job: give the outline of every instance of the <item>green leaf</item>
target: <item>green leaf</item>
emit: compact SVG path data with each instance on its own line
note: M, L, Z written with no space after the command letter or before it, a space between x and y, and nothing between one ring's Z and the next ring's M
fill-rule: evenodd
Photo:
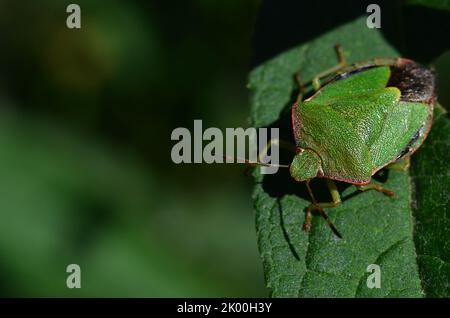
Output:
M448 242L450 230L449 199L448 189L450 188L450 172L448 167L450 126L447 116L439 113L439 108L435 114L435 120L428 139L414 157L411 173L413 177L415 188L415 198L414 213L416 221L415 232L415 241L418 258L418 263L423 286L425 293L428 297L450 297L450 246Z
M374 191L357 193L353 186L340 185L343 204L328 211L330 218L343 235L343 240L337 239L330 230L325 221L318 216L313 217L310 233L302 231L306 207L310 204L302 183L297 183L286 173L277 173L282 176L261 175L256 171L256 182L253 195L255 207L259 250L263 261L266 283L273 297L422 297L425 293L430 295L426 283L419 280L427 277L422 272L426 266L438 267L421 260L424 253L419 251L420 276L418 267L413 234L412 185L409 173L388 171L384 187L397 193L393 199ZM249 86L251 93L251 117L253 125L257 127L272 125L276 127L281 124L280 131L281 136L292 134L290 124L282 125L284 117L289 117L289 110L296 96L296 86L292 76L300 70L303 81L308 82L316 74L335 65L337 61L333 46L337 43L341 44L350 63L380 57L393 57L399 55L384 39L378 31L366 27L366 18L362 17L333 30L314 40L285 52L253 70L250 75ZM367 268L372 263L381 267L381 288L368 288L366 282L369 275ZM448 186L433 193L434 202L444 205ZM432 220L415 230L416 240L422 235L419 231L430 231L435 221ZM428 205L430 199L423 198L417 202L417 206ZM441 266L438 273L443 276L448 268ZM439 238L444 241L449 236L442 231ZM315 180L316 189L324 185ZM443 169L441 173L442 178L449 175ZM441 159L449 157L439 153ZM440 278L431 274L434 280ZM424 166L422 173L427 173Z

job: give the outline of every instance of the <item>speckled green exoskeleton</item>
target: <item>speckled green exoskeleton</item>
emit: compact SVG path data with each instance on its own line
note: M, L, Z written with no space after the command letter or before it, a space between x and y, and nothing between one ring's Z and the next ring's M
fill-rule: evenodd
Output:
M393 192L371 182L371 178L376 172L385 167L406 168L409 164L409 158L423 143L432 125L433 108L436 102L435 76L432 71L411 60L402 58L382 59L347 66L340 46L336 46L340 63L337 66L316 76L311 83L316 92L306 100L302 98L303 86L298 72L296 78L300 88L300 93L296 103L292 106L292 124L295 140L296 153L289 167L291 176L299 182L305 181L312 201L306 212L304 230L309 230L312 210L318 211L325 219L335 234L341 237L322 208L334 207L341 203L339 193L333 180L354 184L359 191L375 190L394 197ZM317 203L309 184L313 178L325 178L333 201L328 203ZM319 79L332 75L336 74L321 87Z

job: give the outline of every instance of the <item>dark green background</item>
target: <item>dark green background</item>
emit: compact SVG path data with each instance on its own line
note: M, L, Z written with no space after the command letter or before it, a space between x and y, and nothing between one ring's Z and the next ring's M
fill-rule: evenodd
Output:
M251 196L251 178L245 178L243 166L225 165L174 165L170 156L172 130L177 127L192 128L194 119L202 119L205 127L247 127L249 113L246 80L249 71L251 36L259 1L76 1L82 12L82 30L66 29L66 6L74 1L10 1L0 0L0 296L266 296L261 264L258 256ZM79 291L66 289L66 266L72 263L80 264L82 272L82 287Z

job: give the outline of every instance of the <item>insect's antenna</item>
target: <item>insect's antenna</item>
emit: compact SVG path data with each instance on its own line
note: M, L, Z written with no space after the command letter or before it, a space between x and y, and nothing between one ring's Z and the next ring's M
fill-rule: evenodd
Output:
M342 236L334 225L329 219L327 214L326 213L320 206L318 210L321 215L326 221L329 226L333 232L338 238L342 239Z
M277 164L272 164L266 163L259 161L252 161L244 158L240 158L226 155L221 156L226 160L229 159L233 159L231 160L237 159L237 163L242 163L246 164L250 166L263 166L268 167L285 168L289 168L289 165Z
M313 204L319 212L320 214L325 220L330 228L333 232L338 238L342 239L342 236L336 228L329 218L327 214L323 209L317 202L314 196L309 183L310 183L310 179L306 181L306 186L309 194L311 198Z

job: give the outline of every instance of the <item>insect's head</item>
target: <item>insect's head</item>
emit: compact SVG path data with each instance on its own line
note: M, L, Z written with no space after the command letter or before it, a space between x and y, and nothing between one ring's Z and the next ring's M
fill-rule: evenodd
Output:
M290 174L295 180L300 182L308 180L316 177L318 173L321 168L321 161L319 156L313 151L309 149L301 149L295 156L290 166Z

